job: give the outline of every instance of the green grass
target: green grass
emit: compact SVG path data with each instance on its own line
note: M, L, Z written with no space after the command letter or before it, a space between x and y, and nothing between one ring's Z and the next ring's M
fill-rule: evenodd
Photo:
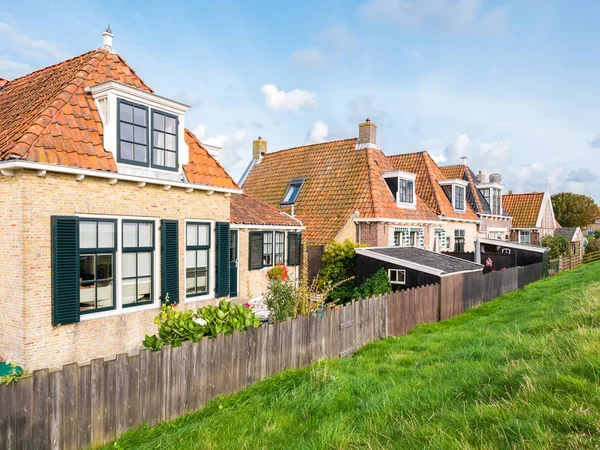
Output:
M320 362L301 370L291 370L258 383L239 393L217 399L201 410L160 426L131 431L106 448L141 449L227 449L231 448L332 449L344 448L377 449L402 448L410 449L523 448L541 449L560 448L600 448L600 263L594 263L539 282L447 321L421 326L406 336L386 339L367 346L350 359Z

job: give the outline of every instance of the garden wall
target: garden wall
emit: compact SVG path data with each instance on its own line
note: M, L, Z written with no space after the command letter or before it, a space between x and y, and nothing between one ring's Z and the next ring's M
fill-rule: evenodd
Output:
M201 408L217 396L239 391L250 384L287 369L304 367L318 360L346 357L365 345L386 337L406 334L417 325L454 316L479 305L542 276L541 263L538 271L528 270L525 279L518 267L488 274L468 273L463 276L443 278L441 283L393 293L386 296L360 300L321 314L308 315L242 332L236 331L231 335L220 335L215 339L202 338L198 343L185 342L180 348L165 347L160 353L143 350L134 355L120 354L113 360L96 359L87 365L70 364L57 371L39 370L18 382L0 386L0 449L75 449L109 442L125 432L142 424L155 425Z

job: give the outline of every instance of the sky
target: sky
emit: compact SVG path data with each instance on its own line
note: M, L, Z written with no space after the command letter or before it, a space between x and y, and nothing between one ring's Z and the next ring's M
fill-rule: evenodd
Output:
M0 76L9 80L100 46L104 29L109 23L114 35L113 47L157 94L191 105L185 122L204 142L222 147L220 161L237 180L251 159L252 140L260 136L267 140L269 152L306 144L358 136L358 124L368 117L378 125L378 145L387 155L427 150L439 164L459 164L463 155L474 172L500 173L506 188L517 192L540 191L585 193L600 202L599 155L600 149L600 36L596 29L600 10L599 1L519 0L343 0L289 2L249 1L59 1L0 0Z

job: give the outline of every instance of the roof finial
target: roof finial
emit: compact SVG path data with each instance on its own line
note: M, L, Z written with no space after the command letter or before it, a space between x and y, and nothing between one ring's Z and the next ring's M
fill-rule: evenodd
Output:
M112 31L110 27L110 24L108 24L108 26L106 30L107 33L111 33L112 35Z
M112 44L113 36L112 31L109 24L106 30L103 34L103 44L101 48L102 49L108 50L109 52L113 53L113 49Z
M371 122L371 120L368 116L366 119L366 122Z
M262 140L262 137L260 136L258 136L258 140Z

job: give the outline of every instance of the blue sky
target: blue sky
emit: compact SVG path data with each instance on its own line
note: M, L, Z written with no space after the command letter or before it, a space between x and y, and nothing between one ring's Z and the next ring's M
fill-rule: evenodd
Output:
M508 189L517 192L546 189L548 177L552 193L566 190L585 193L600 201L597 155L600 150L600 38L597 32L600 1L383 0L278 2L59 1L23 2L0 2L0 77L10 79L100 46L104 29L109 22L114 34L114 48L158 94L192 105L185 123L206 141L223 147L221 161L236 179L251 156L251 141L260 135L269 141L269 151L316 142L357 136L357 124L368 116L378 125L378 144L388 154L426 150L445 164L460 163L459 156L468 156L473 171L500 172Z

